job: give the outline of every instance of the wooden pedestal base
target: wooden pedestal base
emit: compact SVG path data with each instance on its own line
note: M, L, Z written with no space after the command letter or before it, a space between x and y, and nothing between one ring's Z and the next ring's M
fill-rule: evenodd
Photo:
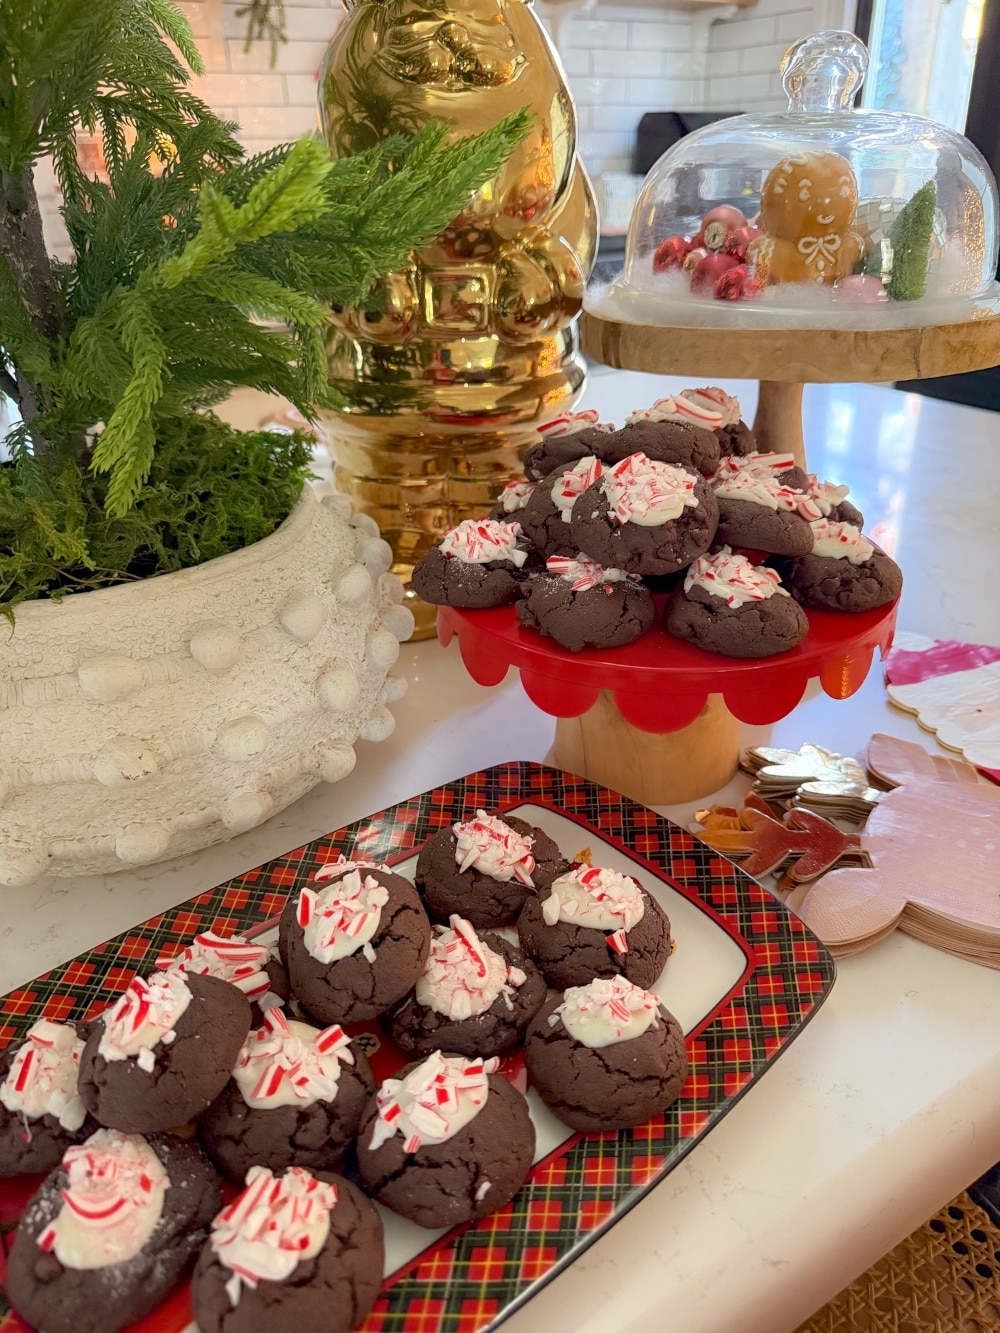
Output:
M762 452L792 453L798 466L806 470L806 458L802 417L803 383L760 380L758 402L753 427L757 442L757 448Z
M686 728L661 735L640 730L623 721L610 694L603 690L596 704L582 716L558 719L552 756L555 765L649 805L672 805L703 798L727 784L737 769L739 754L739 723L726 707L721 694L710 695L701 714Z

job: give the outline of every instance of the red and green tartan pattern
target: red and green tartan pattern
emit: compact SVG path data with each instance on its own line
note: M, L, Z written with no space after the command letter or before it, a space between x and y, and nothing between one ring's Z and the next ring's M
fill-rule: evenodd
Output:
M161 952L175 952L197 931L244 932L278 915L288 897L339 851L392 861L405 859L439 829L484 808L498 813L527 801L551 809L618 846L708 913L741 946L748 963L738 984L687 1038L691 1073L680 1098L669 1111L637 1129L573 1137L534 1168L524 1187L506 1208L435 1243L387 1282L363 1328L368 1333L486 1333L532 1295L649 1191L736 1102L813 1015L833 985L835 965L825 947L773 895L681 828L625 797L560 771L524 761L485 769L411 799L288 853L139 925L7 995L0 1003L0 1048L19 1039L40 1016L61 1020L94 1017L140 972L148 972ZM16 1326L0 1300L0 1333Z

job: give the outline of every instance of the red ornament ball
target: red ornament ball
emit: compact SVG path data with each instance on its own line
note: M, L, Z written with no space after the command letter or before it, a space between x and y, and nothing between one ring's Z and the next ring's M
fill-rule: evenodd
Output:
M700 262L694 270L692 277L691 288L693 292L712 293L721 277L738 264L736 257L720 254L710 254Z
M762 234L760 229L747 225L730 232L723 246L724 253L735 255L741 262L745 260L750 244Z
M750 298L756 294L756 286L748 267L742 263L730 268L719 277L715 285L714 292L715 299L732 301Z
M679 266L693 246L687 237L676 235L667 238L656 249L653 256L652 267L654 273L660 273Z
M704 244L710 251L717 252L724 248L729 237L733 231L746 225L746 218L738 209L725 205L720 205L706 213L702 220L701 235Z

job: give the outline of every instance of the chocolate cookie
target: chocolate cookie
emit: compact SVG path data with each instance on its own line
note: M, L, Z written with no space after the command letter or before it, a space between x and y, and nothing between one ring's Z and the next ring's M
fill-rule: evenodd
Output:
M90 1137L100 1126L87 1114L77 1089L79 1061L89 1028L86 1024L62 1024L40 1019L29 1029L24 1041L0 1051L0 1177L49 1172L59 1164L66 1149Z
M608 451L610 463L616 463L639 451L652 460L688 468L708 478L716 471L720 457L720 444L714 433L696 426L666 421L638 420L628 424L612 436Z
M447 605L470 609L486 609L514 602L521 595L521 585L532 569L529 559L534 549L521 531L519 522L503 523L487 520L464 520L423 556L414 568L411 577L411 586L418 596L435 605Z
M201 1251L191 1285L192 1307L200 1333L347 1333L361 1325L380 1290L384 1260L382 1225L376 1209L352 1183L340 1177L289 1173L278 1183L284 1190L275 1196L272 1176L256 1172L243 1195L217 1219L210 1240ZM236 1275L225 1260L231 1253L234 1262L254 1264L266 1242L259 1239L259 1207L270 1208L270 1222L289 1238L286 1249L260 1255L261 1276L253 1287ZM276 1260L291 1271L281 1280L272 1280ZM255 1203L256 1219L248 1221L249 1206L259 1194L264 1201Z
M577 549L569 521L575 502L601 473L603 465L599 461L588 457L558 468L536 486L520 517L523 532L543 557L576 555Z
M683 1032L675 1018L659 1002L657 997L620 979L600 980L549 999L532 1021L526 1037L525 1058L530 1082L551 1111L563 1122L581 1131L600 1131L639 1125L668 1108L678 1097L689 1073Z
M636 640L649 629L655 618L655 606L651 592L640 582L638 575L627 575L621 570L606 570L587 557L554 557L547 562L547 574L538 574L527 584L525 597L517 604L517 615L523 625L553 639L574 653L587 647L606 648L621 647Z
M843 500L838 504L833 506L827 516L830 522L846 523L861 530L864 525L864 516L849 500Z
M750 427L742 419L729 425L724 425L716 429L715 433L720 445L720 451L723 456L742 456L757 451L756 437Z
M437 1052L419 1064L405 1066L397 1079L386 1080L366 1109L358 1139L358 1165L363 1185L378 1201L417 1224L429 1228L450 1227L485 1216L506 1204L525 1180L534 1156L535 1133L525 1098L504 1077L493 1072L498 1062L446 1057Z
M719 496L719 522L716 537L717 543L751 550L780 554L804 554L811 550L812 536L808 521L793 511L785 509L775 509L749 501Z
M869 558L857 565L847 559L813 554L782 562L779 567L793 597L802 605L812 608L849 612L864 612L886 604L899 596L902 586L902 572L893 560L882 551L874 550Z
M225 1175L242 1184L250 1167L257 1164L278 1172L289 1166L331 1171L336 1169L355 1137L363 1109L375 1089L375 1080L363 1051L336 1025L323 1031L287 1018L274 1008L265 1015L264 1025L250 1034L237 1060L233 1077L198 1121L199 1138L208 1156Z
M129 1134L144 1134L182 1125L205 1109L224 1087L250 1026L250 1002L235 986L211 976L192 975L184 978L170 972L159 972L144 980L136 977L118 1001L95 1022L80 1059L79 1092L85 1106L98 1122Z
M414 886L400 876L375 867L340 874L304 891L286 904L279 925L279 945L296 997L305 1013L321 1024L366 1022L384 1012L413 986L426 960L430 941L430 925ZM359 931L354 921L364 914L368 925Z
M641 988L655 984L669 957L672 945L669 920L657 901L635 879L604 868L581 865L556 878L551 885L526 902L518 919L518 933L525 952L535 961L549 985L557 989L583 985L595 978L622 975Z
M673 593L664 609L663 626L669 634L709 651L740 658L763 658L795 647L808 633L808 621L798 604L782 589L776 571L751 565L743 555L735 555L725 546L718 553L700 558L689 570L683 586Z
M584 457L595 457L605 461L609 459L608 442L613 432L613 427L593 424L569 433L546 432L540 441L526 452L522 461L526 477L531 480L540 480L560 467L573 464ZM597 421L597 413L593 412L593 421ZM568 414L573 417L586 415L582 414Z
M861 530L864 523L863 514L846 498L850 491L850 486L820 479L816 474L809 474L807 478L807 489L818 510L817 518L822 518L832 523L847 523Z
M717 386L708 386L703 388L690 388L682 390L679 398L704 414L706 418L702 423L703 428L712 430L718 440L722 456L745 455L757 451L754 434L742 419L739 399Z
M541 830L516 817L495 818L480 810L475 818L439 831L420 849L414 879L432 921L447 922L456 913L481 929L514 924L526 900L551 882L566 866L557 844ZM459 859L459 838L455 827L461 829L462 847ZM476 856L474 839L478 839L480 854ZM469 860L465 869L460 869L460 861ZM532 839L530 845L522 846L523 839Z
M711 546L718 523L718 505L708 485L686 469L650 460L638 453L613 466L574 505L571 525L579 550L606 568L653 576L669 574L686 566ZM661 521L653 521L657 508L672 516Z
M499 935L488 932L479 937L469 922L454 914L448 927L436 926L429 959L413 993L400 1002L387 1016L389 1030L395 1044L408 1056L426 1056L437 1050L470 1057L500 1055L518 1044L529 1021L545 999L546 984L535 966L521 951Z
M209 1223L221 1204L221 1184L197 1145L158 1133L143 1139L101 1129L84 1144L69 1150L63 1163L47 1178L25 1208L8 1260L5 1286L12 1305L29 1324L48 1333L115 1333L153 1310L184 1277L207 1236ZM124 1194L127 1204L119 1207L122 1223L88 1226L68 1201L77 1195L90 1210L106 1198L108 1207ZM98 1255L103 1266L78 1266Z

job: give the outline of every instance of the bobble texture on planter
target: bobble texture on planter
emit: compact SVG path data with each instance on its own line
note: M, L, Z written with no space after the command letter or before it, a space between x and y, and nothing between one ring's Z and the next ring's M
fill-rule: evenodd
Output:
M411 624L398 579L386 571L386 548L370 518L348 515L339 503L321 503L310 489L281 528L257 545L200 566L142 582L18 606L14 632L0 631L0 886L26 885L42 875L105 873L195 851L256 826L322 781L339 781L355 767L355 742L386 739L395 723L385 704L402 696L406 681L385 677Z

